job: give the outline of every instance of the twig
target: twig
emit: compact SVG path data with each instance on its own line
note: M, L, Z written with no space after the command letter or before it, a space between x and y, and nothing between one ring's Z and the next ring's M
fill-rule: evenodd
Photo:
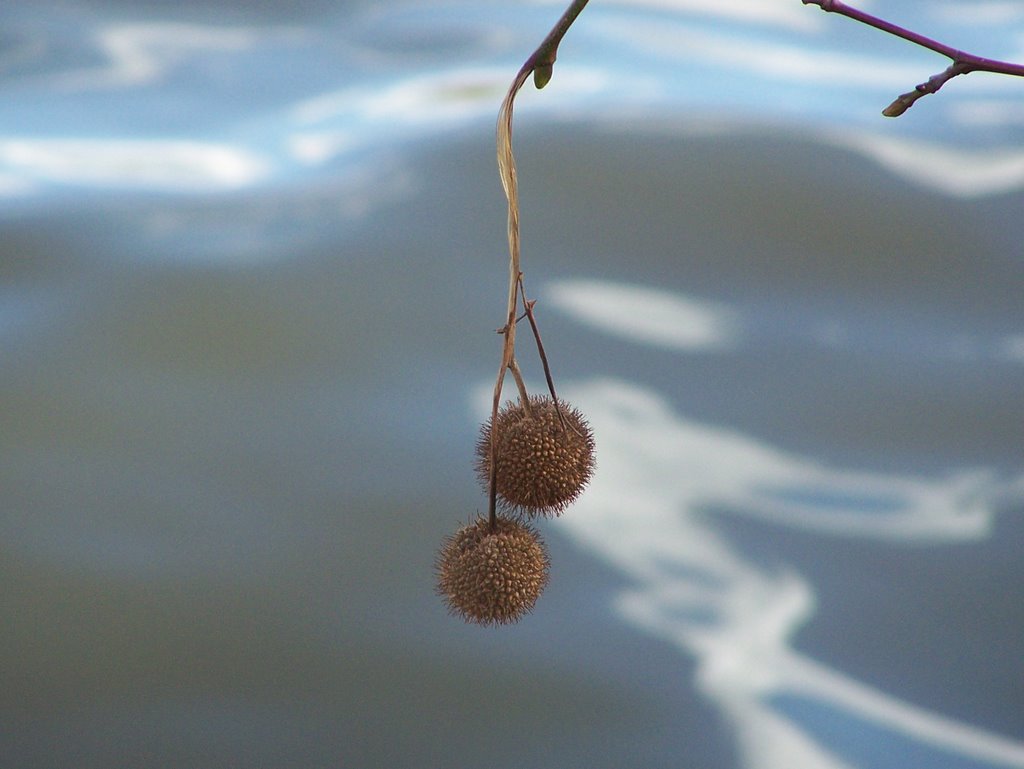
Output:
M933 76L923 83L917 85L914 90L900 95L881 113L888 117L899 117L922 96L937 92L946 82L957 76L975 71L980 71L1024 77L1024 65L986 58L962 51L852 7L839 0L801 0L806 5L816 5L826 12L837 13L883 31L940 54L950 59L952 63L946 70Z
M527 417L532 416L532 409L524 379L514 355L508 367L511 372L518 388L520 401L524 411Z
M563 431L567 429L568 425L562 412L556 393L552 375L539 330L533 310L537 300L528 300L525 294L525 288L520 274L519 289L525 309L525 314L529 321L535 340L550 394Z
M497 160L501 182L508 202L509 281L506 322L501 331L504 337L501 364L497 375L492 399L490 456L491 470L489 489L489 524L491 532L496 530L496 424L505 374L514 360L516 321L521 276L520 265L519 210L516 170L512 147L512 124L514 100L529 75L533 73L535 86L540 90L550 81L560 42L572 24L586 5L589 0L573 0L556 24L537 48L528 58L517 73L501 105L497 123Z

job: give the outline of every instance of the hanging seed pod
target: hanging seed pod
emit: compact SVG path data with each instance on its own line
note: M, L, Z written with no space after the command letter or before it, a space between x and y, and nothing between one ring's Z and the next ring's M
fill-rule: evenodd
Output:
M520 401L507 403L498 413L495 425L497 466L496 491L506 507L530 516L542 515L557 516L579 496L592 476L595 462L593 432L581 413L561 400L557 411L554 402L549 396L534 396L529 399L529 410ZM477 446L477 474L485 490L489 488L491 468L491 420L482 426ZM559 417L558 410L563 414L564 424Z
M499 517L493 533L486 518L481 518L445 539L437 559L437 591L445 601L451 613L460 616L466 621L486 625L512 623L532 609L548 580L549 560L545 546L535 530L522 522Z

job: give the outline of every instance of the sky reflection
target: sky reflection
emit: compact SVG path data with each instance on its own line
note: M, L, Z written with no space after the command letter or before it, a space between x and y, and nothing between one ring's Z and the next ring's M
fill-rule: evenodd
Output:
M118 190L160 191L185 193L237 189L255 184L268 176L270 165L268 160L238 147L181 140L45 139L26 138L22 139L0 139L0 162L5 168L5 175L14 189L42 191L49 184Z
M55 55L70 31L64 26L15 13L13 31L47 73L12 79L0 92L5 119L0 128L0 194L14 198L49 184L87 185L97 189L238 189L263 182L270 172L286 180L344 155L372 153L384 143L438 134L457 126L489 123L518 61L526 55L534 24L545 30L557 3L539 3L512 28L510 18L469 3L439 4L436 13L404 6L344 11L322 28L305 25L218 24L173 20L125 21L80 11L73 55ZM1017 91L1019 84L1009 78L972 76L969 88L958 82L901 121L879 121L877 112L896 95L931 75L937 64L899 40L867 48L851 22L787 0L716 4L699 0L639 0L595 5L567 39L557 74L542 100L525 93L519 111L521 121L535 114L605 117L655 105L659 114L717 113L724 123L751 130L780 121L862 152L895 174L954 196L976 196L1020 189L1024 170L1017 143L1022 127L1016 102L986 96ZM998 56L1018 45L1006 21L1014 9L990 3L972 25L964 25L958 6L946 4L934 12L935 36L954 35L966 47L981 28L991 56ZM980 125L999 127L1012 142L973 147L963 128ZM72 108L77 116L73 123L58 118ZM452 56L446 58L437 47L451 44ZM109 115L123 116L118 129Z
M174 66L188 66L190 61L201 60L209 61L212 55L227 53L232 54L251 49L262 42L257 30L170 22L155 22L142 24L126 24L118 23L101 26L94 32L95 51L107 61L98 66L66 71L53 79L52 83L57 89L80 90L113 89L153 85L168 75Z
M738 332L738 322L734 312L724 305L687 298L654 289L595 281L566 281L547 285L545 295L552 306L591 326L638 343L680 350L705 349L720 349L732 347Z
M545 305L587 326L633 343L670 351L694 353L753 349L766 342L777 341L780 334L799 344L832 350L838 355L853 353L887 353L905 359L957 361L966 364L996 361L1019 361L1024 359L1024 335L983 334L948 325L916 324L898 316L885 321L892 338L879 340L876 324L857 310L853 314L791 304L787 309L788 326L766 331L767 316L752 317L750 312L721 301L712 301L647 286L580 278L547 283L543 290Z

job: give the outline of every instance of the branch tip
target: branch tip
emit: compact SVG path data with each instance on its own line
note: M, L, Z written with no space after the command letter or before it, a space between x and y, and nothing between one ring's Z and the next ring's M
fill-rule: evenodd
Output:
M901 116L912 105L913 101L908 101L906 97L911 94L904 94L899 97L882 111L882 115L886 117L893 118Z

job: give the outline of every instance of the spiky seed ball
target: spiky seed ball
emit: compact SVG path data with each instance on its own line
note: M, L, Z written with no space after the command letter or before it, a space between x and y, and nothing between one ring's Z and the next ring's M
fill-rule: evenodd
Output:
M534 396L529 399L529 413L520 402L508 402L498 413L495 426L497 464L496 491L508 508L530 515L558 515L579 496L592 476L595 462L593 433L581 412L559 399L558 407L565 421L564 428L552 399L547 396ZM489 489L491 466L490 459L491 419L483 424L477 446L477 474L485 490Z
M444 540L437 561L437 591L444 599L450 612L470 622L486 625L512 623L530 611L547 583L549 566L547 550L536 531L529 525L499 516L495 530L491 531L486 518L480 518Z

